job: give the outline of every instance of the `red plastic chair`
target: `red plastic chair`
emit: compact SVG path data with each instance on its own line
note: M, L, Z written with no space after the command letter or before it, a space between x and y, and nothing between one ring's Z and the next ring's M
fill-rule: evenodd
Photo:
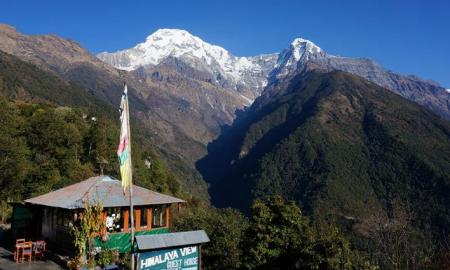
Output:
M22 251L21 258L21 262L23 262L25 261L25 257L27 256L29 257L29 261L31 264L33 249L33 245L31 241L30 242L26 242L22 244Z
M17 263L19 259L19 258L21 255L20 253L22 249L21 248L22 244L25 243L25 239L16 239L16 242L14 254L14 259Z

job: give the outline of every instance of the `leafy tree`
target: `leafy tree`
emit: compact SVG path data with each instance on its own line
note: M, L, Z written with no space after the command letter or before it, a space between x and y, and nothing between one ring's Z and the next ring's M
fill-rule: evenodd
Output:
M362 269L366 267L357 255L351 248L349 243L336 227L331 226L324 231L313 229L307 218L303 216L299 207L292 201L286 201L278 196L271 196L263 200L258 199L252 204L251 212L250 225L245 233L246 237L243 244L246 251L245 268L250 269Z
M132 145L134 146L133 150L134 171L136 183L137 183L143 186L146 186L153 190L160 192L167 193L178 196L184 196L181 192L180 184L178 180L173 173L169 171L166 165L162 160L158 159L155 153L149 148L143 149L137 145Z
M92 268L96 266L95 260L94 243L94 238L98 236L105 228L105 223L102 219L101 216L103 209L102 203L93 203L93 204L86 202L83 211L79 213L79 219L77 224L71 226L74 239L74 244L77 249L77 254L79 261L82 265L87 265ZM88 256L86 261L86 255Z
M240 269L242 266L242 242L244 232L249 225L247 220L241 213L236 210L230 209L216 209L211 207L201 206L187 209L174 219L174 230L179 231L193 230L202 229L206 231L211 241L202 247L202 260L204 269L216 269L221 270Z
M376 267L371 267L369 263L364 261L351 246L349 241L344 236L335 225L330 225L324 230L315 230L315 239L310 245L308 252L296 262L296 267L302 269L371 269Z
M252 224L246 232L246 238L244 245L248 247L246 266L249 269L258 269L262 268L283 269L287 266L294 266L298 258L298 251L303 252L307 247L309 242L313 239L313 235L308 225L308 221L303 217L300 209L292 202L287 203L280 197L271 197L266 200L257 199L252 206L250 219Z
M23 119L20 115L20 111L17 107L3 99L0 99L0 123L1 127L0 132L0 185L1 189L0 196L0 201L16 200L20 198L24 188L23 183L27 172L30 168L31 165L28 159L29 151L25 141L21 136L23 132ZM5 203L3 203L2 211L0 213L0 219L5 220L9 211L7 208Z
M110 146L117 144L117 139L119 136L119 129L118 124L105 117L100 116L96 118L96 121L92 121L92 126L87 137L85 138L84 143L88 156L88 160L94 164L95 164L95 169L97 173L102 173L112 175L118 175L118 166L117 161L116 148Z

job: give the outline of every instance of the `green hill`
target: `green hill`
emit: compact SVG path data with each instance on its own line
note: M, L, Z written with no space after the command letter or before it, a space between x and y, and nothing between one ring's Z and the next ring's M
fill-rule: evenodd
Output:
M34 65L22 61L16 57L0 51L0 91L1 95L12 99L25 100L57 104L64 106L73 106L89 108L98 112L109 113L113 111L112 107L101 101L89 94L80 87L57 76L49 72L44 71Z
M9 211L6 202L20 200L50 191L100 173L102 168L106 174L118 177L118 164L116 154L119 133L118 112L116 108L93 96L80 87L55 75L0 51L0 121L2 129L0 131L0 194L0 221L4 221ZM146 137L146 132L139 121L133 118L133 159L135 183L151 189L184 197L189 197L189 190L181 189L181 183L161 159L153 144Z
M231 206L246 210L254 199L270 195L279 195L297 201L304 211L315 218L346 222L361 235L367 235L374 231L375 219L392 219L403 213L420 232L440 237L447 235L450 225L450 123L422 107L359 77L342 72L321 73L315 72L293 79L290 84L269 95L270 99L263 96L257 100L245 117L237 121L233 127L209 147L209 155L198 163L198 167L211 185L210 193L216 206ZM214 172L207 168L217 168Z
M62 78L54 73L43 70L32 64L25 62L14 56L0 51L0 95L10 100L20 101L24 101L31 104L45 104L51 107L65 106L75 108L82 109L83 113L97 118L106 120L114 130L114 133L108 132L111 136L118 130L118 114L117 107L113 106L108 102L88 91L84 88L72 82ZM156 164L161 164L164 168L169 165L172 172L176 175L177 180L181 186L180 188L189 198L193 194L198 197L207 201L209 198L206 190L206 186L197 172L193 172L184 162L165 145L160 143L154 139L155 136L151 128L140 120L138 116L133 114L132 117L132 125L133 139L140 149L151 149L153 159L157 160ZM115 151L117 140L113 138L110 147L110 151ZM164 169L164 174L169 173L169 169ZM115 157L110 161L116 163ZM120 91L116 94L120 97Z

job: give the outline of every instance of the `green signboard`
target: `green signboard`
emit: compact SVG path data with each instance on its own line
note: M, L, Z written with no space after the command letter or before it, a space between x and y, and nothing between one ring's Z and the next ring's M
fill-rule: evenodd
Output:
M110 233L106 241L102 241L102 237L96 237L94 240L94 247L101 250L108 249L113 249L118 250L119 253L125 253L130 252L131 248L131 237L130 233ZM147 231L139 231L135 232L135 235L150 235L155 234L168 233L168 228L157 228Z
M199 270L199 250L198 246L188 246L179 248L145 252L139 254L138 262L139 270Z

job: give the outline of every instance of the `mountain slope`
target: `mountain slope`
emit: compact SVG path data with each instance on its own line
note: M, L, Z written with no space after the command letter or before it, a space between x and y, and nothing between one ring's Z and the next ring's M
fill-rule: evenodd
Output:
M123 85L122 79L109 71L110 67L104 70L100 68L103 63L94 57L91 58L100 63L100 67L89 62L80 62L74 65L67 65L64 73L59 73L58 66L49 66L46 61L38 62L44 57L27 44L33 44L37 40L24 38L18 38L22 45L10 48L14 52L20 51L22 47L28 50L26 54L21 54L22 58L29 58L26 62L15 56L0 51L0 91L2 95L10 98L42 103L50 103L54 105L82 107L86 108L95 115L101 115L115 119L117 115L117 110ZM144 113L146 108L139 95L134 88L130 87L130 102L133 106L132 115L132 128L136 138L140 143L153 146L158 156L166 161L172 171L176 173L181 181L182 188L188 193L207 200L209 199L205 185L200 176L193 168L193 156L201 156L204 152L203 147L200 143L193 141L175 126L154 112ZM50 59L56 58L61 60L54 63L64 64L64 53L60 57L58 49L53 48L46 57ZM53 47L52 43L47 44L41 42L41 50L48 51L42 48L46 46ZM4 40L0 30L0 39ZM1 43L0 47L5 46L5 43ZM184 142L190 142L185 146ZM183 154L190 158L184 158ZM37 63L37 66L31 63Z
M11 99L43 102L56 104L64 106L75 106L88 108L99 113L111 113L114 109L105 102L86 92L80 87L59 77L52 73L44 71L32 64L24 62L12 55L0 51L0 94Z
M0 122L2 126L0 133L0 148L2 173L0 177L0 203L3 207L0 216L1 221L5 219L5 204L9 201L21 200L34 195L38 195L63 186L100 174L103 169L106 174L118 177L119 173L116 151L119 134L118 110L104 101L88 93L78 86L48 71L43 70L32 64L23 61L12 55L0 51ZM144 132L139 129L139 121L133 120L133 149L134 181L138 184L161 192L176 193L180 196L186 196L195 189L180 191L180 183L166 167L158 155L154 153L154 148ZM150 160L153 166L146 166Z
M233 127L210 146L208 156L197 165L211 185L210 193L214 204L220 206L233 206L246 210L251 200L261 196L277 194L297 201L307 213L317 217L350 217L358 223L363 223L377 213L391 214L397 205L407 206L414 213L414 224L422 230L438 234L447 232L450 225L450 130L450 123L416 104L359 77L337 71L329 73L314 72L301 75L269 101L254 103L247 116L239 120Z
M249 99L235 91L225 91L222 87L212 83L210 75L191 68L186 63L179 59L167 58L156 66L139 68L131 72L116 69L112 66L101 61L75 42L52 35L26 35L18 32L13 27L6 25L0 25L0 50L14 55L27 62L31 62L43 69L53 72L66 79L76 83L90 93L115 106L119 103L124 80L129 86L131 108L140 117L143 122L148 123L156 143L169 147L176 157L178 156L192 167L194 161L204 154L204 145L219 134L221 125L231 124L237 110L241 110L250 104ZM185 145L183 137L192 142ZM255 57L256 62L263 61ZM179 111L182 115L173 115ZM166 134L159 137L155 134ZM184 121L179 121L180 116Z
M236 110L243 109L248 102L238 94L213 85L197 78L191 78L184 73L185 69L182 63L171 63L167 61L152 69L149 74L145 74L139 69L131 73L119 70L101 61L76 43L53 35L35 36L24 35L18 32L13 28L5 25L0 25L0 50L7 52L76 84L88 93L116 107L119 103L124 80L129 87L131 113L140 123L141 131L147 134L147 140L151 141L156 149L186 184L183 188L192 189L202 197L207 197L206 190L200 179L200 175L194 170L194 162L205 154L205 144L220 133L220 126L228 124L232 122Z

